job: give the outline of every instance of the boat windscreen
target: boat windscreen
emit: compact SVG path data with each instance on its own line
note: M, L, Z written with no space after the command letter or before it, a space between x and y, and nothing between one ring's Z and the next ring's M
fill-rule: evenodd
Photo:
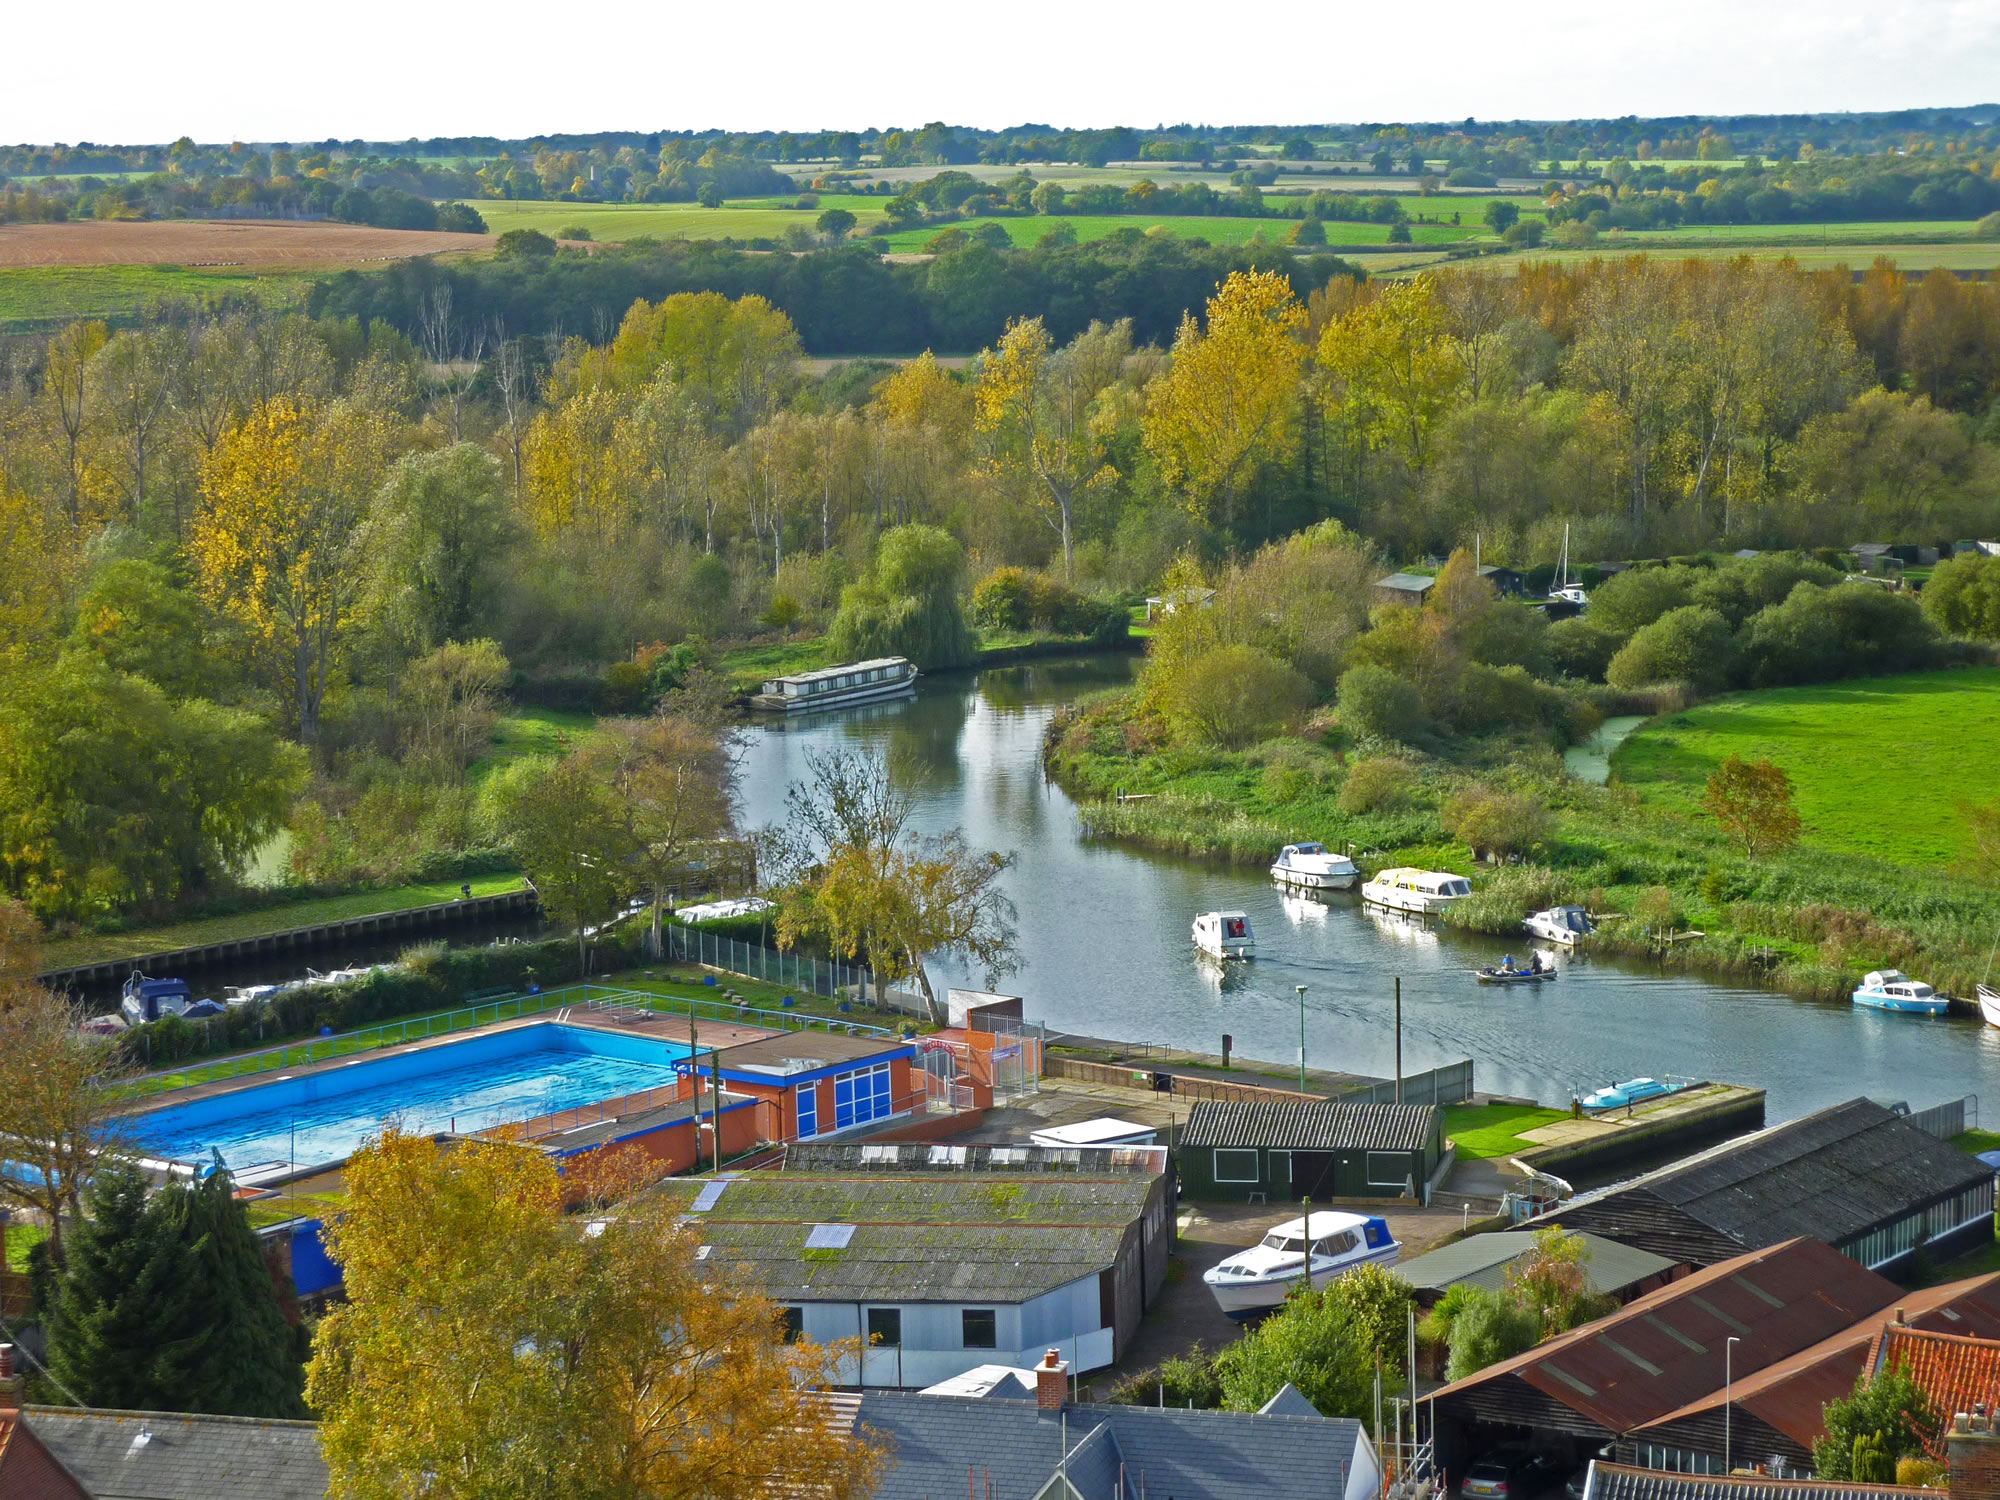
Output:
M1301 1236L1289 1236L1274 1230L1261 1242L1263 1247L1301 1255L1305 1250L1305 1242Z

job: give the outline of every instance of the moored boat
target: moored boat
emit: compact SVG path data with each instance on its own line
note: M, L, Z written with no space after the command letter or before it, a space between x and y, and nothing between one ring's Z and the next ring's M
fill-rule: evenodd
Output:
M1352 887L1359 881L1359 870L1350 858L1326 850L1320 843L1287 844L1270 868L1270 874L1280 885L1311 890L1344 890Z
M1258 1245L1222 1261L1202 1275L1223 1313L1238 1321L1276 1308L1305 1277L1309 1265L1312 1288L1322 1289L1338 1276L1365 1264L1393 1264L1401 1249L1382 1218L1322 1210L1275 1226Z
M1929 984L1913 980L1897 970L1872 971L1867 974L1862 985L1852 993L1853 1004L1891 1012L1930 1015L1945 1015L1949 1008L1948 999L1936 993Z
M1608 1085L1584 1097L1580 1102L1583 1108L1589 1110L1603 1110L1623 1107L1672 1094L1687 1086L1685 1082L1680 1083L1652 1078L1640 1078Z
M1410 867L1392 867L1380 871L1360 888L1365 900L1396 910L1423 913L1434 912L1453 902L1470 896L1473 891L1467 878L1445 872L1428 871Z
M154 979L136 970L126 980L121 990L120 1010L130 1024L137 1025L157 1020L166 1015L180 1016L195 1002L190 988L183 978Z
M1982 1016L1988 1024L2000 1026L2000 991L1983 983L1977 986L1976 992Z
M1582 938L1592 935L1596 930L1595 923L1583 906L1566 905L1536 912L1524 919L1523 926L1530 934L1564 947L1572 947Z
M912 662L902 656L868 660L765 680L762 692L751 698L752 707L788 713L825 710L913 695L918 671Z
M1247 914L1240 911L1224 911L1199 914L1192 924L1192 938L1198 950L1217 959L1248 959L1254 955L1254 934Z

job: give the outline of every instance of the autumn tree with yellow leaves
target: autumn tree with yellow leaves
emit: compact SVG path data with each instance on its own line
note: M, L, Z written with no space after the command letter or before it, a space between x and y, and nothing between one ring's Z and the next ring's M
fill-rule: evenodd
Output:
M1206 305L1206 328L1190 314L1184 317L1173 346L1171 368L1151 388L1144 423L1145 443L1169 484L1181 491L1193 514L1223 525L1234 524L1240 493L1260 463L1279 456L1290 436L1299 407L1299 375L1308 352L1301 338L1308 317L1282 272L1233 273Z
M202 467L202 503L187 539L202 593L211 606L243 628L259 672L281 691L287 723L306 741L317 738L322 703L354 629L369 579L360 543L372 496L383 471L387 436L377 414L347 403L300 403L281 397L262 404L219 442Z
M851 1347L785 1342L776 1306L739 1283L719 1260L697 1261L698 1235L678 1224L677 1201L638 1193L591 1219L565 1214L556 1166L536 1149L474 1141L443 1151L430 1139L390 1132L354 1156L345 1172L349 1203L328 1229L328 1252L342 1270L348 1300L320 1324L307 1383L334 1494L344 1500L557 1500L743 1500L783 1493L843 1500L868 1494L886 1455L867 1434L836 1434L819 1404Z

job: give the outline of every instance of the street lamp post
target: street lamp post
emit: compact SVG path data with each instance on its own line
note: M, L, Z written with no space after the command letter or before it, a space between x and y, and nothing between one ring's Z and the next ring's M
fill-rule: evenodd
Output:
M1307 987L1304 983L1295 986L1299 999L1300 1033L1299 1056L1299 1087L1301 1093L1307 1092L1306 1065L1306 1020L1305 999Z
M1725 1343L1725 1388L1724 1433L1725 1437L1724 1468L1725 1475L1732 1472L1731 1453L1731 1409L1733 1398L1733 1345L1741 1340L1735 1336L1729 1336Z

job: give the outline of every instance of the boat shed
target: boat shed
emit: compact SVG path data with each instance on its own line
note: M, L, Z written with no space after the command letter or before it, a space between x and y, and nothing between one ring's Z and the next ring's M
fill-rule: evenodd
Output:
M1316 1204L1401 1198L1427 1199L1444 1150L1441 1110L1429 1105L1386 1105L1296 1101L1197 1100L1193 1105L1177 1145L1177 1168L1184 1191L1191 1198L1277 1202L1309 1199Z
M1422 607L1436 583L1435 577L1404 572L1398 572L1377 581L1374 586L1375 603L1383 605L1399 605Z
M1485 579L1503 599L1523 596L1527 588L1525 576L1515 569L1496 565L1482 565L1476 568L1477 575Z
M1124 1355L1164 1285L1175 1232L1171 1164L1165 1147L1049 1149L1029 1146L863 1143L788 1147L781 1170L756 1170L703 1182L671 1180L657 1190L687 1199L686 1217L700 1237L699 1259L739 1271L782 1308L793 1332L821 1343L860 1339L869 1347L843 1365L842 1385L920 1388L993 1364L1032 1366L1052 1347L1081 1372L1105 1367Z
M1420 1306L1434 1306L1453 1285L1468 1285L1494 1291L1502 1290L1513 1267L1534 1248L1535 1231L1501 1231L1470 1235L1422 1255L1397 1263L1397 1274L1413 1286ZM1682 1263L1585 1233L1581 1268L1588 1290L1595 1295L1615 1297L1621 1304L1666 1284L1687 1269Z
M1584 1231L1701 1267L1800 1235L1823 1241L1864 1266L1893 1275L1908 1269L1919 1251L1936 1263L1991 1242L1996 1182L1992 1170L1878 1103L1855 1099L1715 1147L1655 1172L1574 1199L1533 1222Z

